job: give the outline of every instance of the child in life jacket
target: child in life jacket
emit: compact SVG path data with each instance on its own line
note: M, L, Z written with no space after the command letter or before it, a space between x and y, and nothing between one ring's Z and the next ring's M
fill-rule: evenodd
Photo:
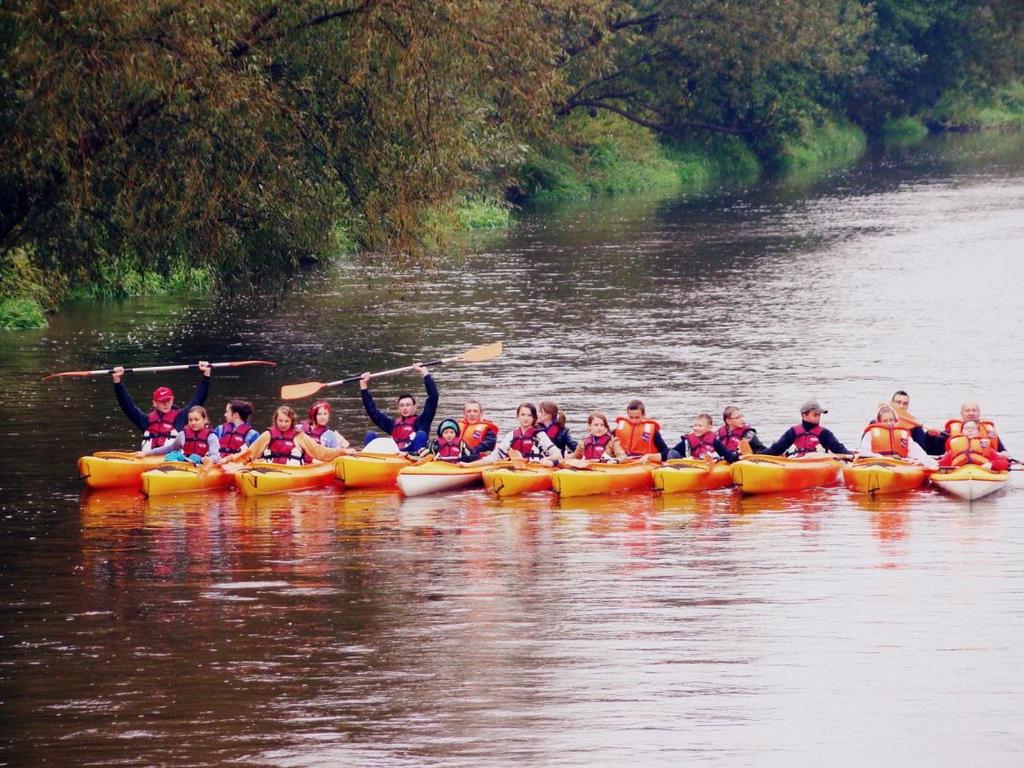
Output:
M261 434L257 440L241 451L232 461L246 462L258 457L263 461L280 464L297 465L308 463L313 460L329 461L351 449L335 448L325 448L318 442L297 428L297 417L294 409L288 406L281 406L275 409L272 426Z
M210 426L206 410L200 406L194 406L188 410L186 424L176 436L161 446L139 451L134 455L141 456L164 455L166 461L189 462L196 464L209 464L217 462L220 458L218 438Z
M681 436L680 440L668 453L668 459L678 459L688 457L702 459L708 457L715 460L722 458L725 451L714 430L712 416L707 413L701 413L694 418L691 428L691 432Z
M998 452L993 440L983 437L979 422L972 420L963 422L961 434L950 437L947 442L946 452L939 460L939 467L955 467L967 464L974 464L995 472L1001 472L1009 469L1010 460Z
M440 423L437 430L437 436L431 445L431 451L434 455L435 459L454 463L459 461L462 457L462 445L459 435L459 425L454 419L446 418Z
M875 421L866 427L858 450L859 456L885 456L905 459L933 469L937 466L935 459L928 454L923 447L914 440L910 429L900 425L900 418L893 406L883 405L878 410Z
M225 422L215 428L214 432L219 440L220 450L220 463L225 463L245 447L252 444L259 436L259 431L251 426L250 421L253 411L252 403L239 399L233 399L226 404L224 417Z
M587 417L588 435L582 439L568 458L615 463L619 460L627 458L627 454L621 443L611 432L608 420L605 414L600 412L593 412Z
M488 455L476 461L459 463L470 467L489 465L499 460L522 457L527 460L536 461L545 466L558 466L562 457L561 451L553 444L546 432L537 425L537 409L532 403L522 403L517 407L516 416L519 425L499 441L494 451Z
M668 458L669 449L660 431L660 423L647 417L644 403L637 398L627 403L626 416L616 417L615 435L629 456L664 460Z
M350 443L338 432L329 427L332 411L330 404L325 401L318 401L310 407L308 414L308 420L304 420L299 426L300 430L319 442L324 448L350 448Z
M553 443L558 447L562 454L567 456L576 450L578 443L572 437L569 430L566 426L566 414L561 413L557 404L551 401L540 401L537 406L538 412L537 425L544 430Z

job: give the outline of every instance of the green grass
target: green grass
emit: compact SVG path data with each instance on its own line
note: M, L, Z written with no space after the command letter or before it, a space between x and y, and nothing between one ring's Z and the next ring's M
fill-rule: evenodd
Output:
M900 144L917 142L927 137L929 133L928 129L922 121L915 117L904 117L886 120L882 127L882 135L885 141Z
M512 219L512 214L508 205L491 196L482 195L466 197L455 204L455 216L461 228L467 230L498 229L510 226Z
M142 268L135 258L127 256L100 258L96 266L96 272L86 281L81 281L67 292L63 300L114 299L141 296L206 293L213 289L214 279L212 272L208 268L191 266L184 260L175 261L168 269L167 274L162 274L154 270Z
M776 157L776 162L779 168L784 171L806 172L832 168L852 162L867 149L867 137L863 130L849 122L834 120L829 120L818 126L807 126L800 137L784 143Z
M48 323L42 306L36 301L30 298L20 297L0 299L0 330L31 329L46 327Z
M1024 80L1011 82L982 93L963 87L951 90L944 94L931 109L927 110L922 116L928 124L942 130L978 130L1000 128L1024 128Z

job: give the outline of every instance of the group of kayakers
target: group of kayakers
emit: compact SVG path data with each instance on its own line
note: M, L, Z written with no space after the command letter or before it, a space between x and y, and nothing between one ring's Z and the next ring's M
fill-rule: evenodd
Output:
M420 411L413 393L402 393L397 400L397 416L380 411L369 389L370 373L363 374L359 381L362 404L371 422L385 434L369 431L361 442L364 447L379 437L390 437L399 451L413 457L432 455L437 459L476 467L510 458L536 461L547 466L557 466L568 458L615 462L630 458L657 461L685 457L733 462L748 454L800 456L821 452L843 455L899 457L932 468L976 464L998 471L1007 469L1011 461L992 421L982 419L978 403L963 402L959 418L949 419L941 429L927 429L909 413L910 396L900 389L878 409L875 419L866 426L856 451L851 451L820 423L827 412L817 400L808 400L800 406L800 420L767 447L736 405L726 407L717 430L709 413L699 413L676 445L669 449L658 422L648 417L642 400L628 401L624 414L613 421L598 411L588 415L586 436L577 442L566 426L566 418L554 402L522 403L516 409L516 426L499 439L499 426L485 418L479 401L466 401L461 418L442 418L435 435L430 435L440 395L428 367L417 365L412 368L423 377L427 397ZM169 459L203 464L263 460L286 465L328 460L358 451L330 425L333 410L325 400L310 406L307 419L300 422L293 408L285 405L276 408L270 428L261 432L252 426L253 405L237 398L226 403L223 423L213 428L203 405L209 393L211 367L200 360L201 379L190 401L183 408L175 407L172 389L162 385L153 392L151 409L147 414L135 405L122 382L123 368L113 369L115 394L123 411L144 434L140 455L164 455Z

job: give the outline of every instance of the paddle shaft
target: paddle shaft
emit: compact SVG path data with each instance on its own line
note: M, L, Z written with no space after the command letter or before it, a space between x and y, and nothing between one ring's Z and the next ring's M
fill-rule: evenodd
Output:
M337 386L357 382L362 378L361 374L343 379L325 383L320 386L324 387ZM414 369L416 365L410 365L402 367L378 372L371 373L371 378L402 372ZM425 362L420 364L425 367L436 366L459 360L458 356Z
M140 367L123 367L123 373L168 371L183 370L198 368L198 364L182 364L175 365ZM263 365L276 366L276 362L259 360L247 360L230 362L210 363L210 368L231 367L238 367L252 365ZM82 376L111 374L115 372L115 368L94 370L66 372L51 374L44 379L67 376Z

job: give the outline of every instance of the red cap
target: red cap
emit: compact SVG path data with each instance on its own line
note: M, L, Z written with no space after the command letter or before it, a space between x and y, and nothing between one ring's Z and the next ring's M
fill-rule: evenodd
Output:
M154 390L152 399L156 402L159 402L167 400L173 400L174 395L172 390L164 385Z

